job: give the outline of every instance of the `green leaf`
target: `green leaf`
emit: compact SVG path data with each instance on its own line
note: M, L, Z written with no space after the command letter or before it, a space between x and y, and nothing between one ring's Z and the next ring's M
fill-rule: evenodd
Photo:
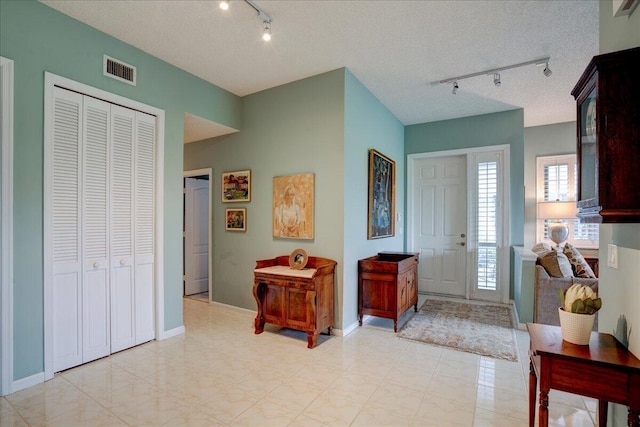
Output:
M561 307L564 307L565 299L565 294L566 290L560 289L557 290L557 295L561 305Z

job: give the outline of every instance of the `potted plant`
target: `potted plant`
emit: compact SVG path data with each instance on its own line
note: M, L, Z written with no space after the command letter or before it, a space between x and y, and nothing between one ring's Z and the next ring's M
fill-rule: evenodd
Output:
M580 345L588 345L596 313L602 306L602 300L597 295L589 286L579 284L575 284L564 291L559 289L558 296L562 305L558 308L563 340Z

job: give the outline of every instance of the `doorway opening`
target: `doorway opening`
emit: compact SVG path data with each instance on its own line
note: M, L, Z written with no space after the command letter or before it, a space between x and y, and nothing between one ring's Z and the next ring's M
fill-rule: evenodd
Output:
M212 210L211 206L212 196L212 168L196 170L183 172L183 278L183 296L189 298L206 302L212 302L212 282L213 272L211 252L212 244Z
M510 222L509 205L509 145L503 145L409 155L407 165L407 213L407 250L420 254L418 277L418 293L507 303L509 299L509 226Z

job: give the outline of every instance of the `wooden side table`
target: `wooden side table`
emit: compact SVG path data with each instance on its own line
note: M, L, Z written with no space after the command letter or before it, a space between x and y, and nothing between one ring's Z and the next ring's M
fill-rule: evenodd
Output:
M540 381L539 426L548 427L548 394L551 388L598 399L599 427L606 427L608 402L629 406L628 419L628 427L640 427L640 361L610 334L592 332L589 345L576 345L563 341L560 327L533 323L527 323L531 341L530 354L529 417L529 426L533 427L535 423L535 411L537 382Z

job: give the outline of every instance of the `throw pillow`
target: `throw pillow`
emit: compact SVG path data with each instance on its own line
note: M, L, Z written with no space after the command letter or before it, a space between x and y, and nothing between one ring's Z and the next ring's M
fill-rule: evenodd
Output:
M554 249L547 243L537 243L537 244L533 246L531 250L535 253L540 257L542 257L547 253Z
M560 252L552 250L539 259L540 263L551 277L573 277L573 270L567 256Z
M572 266L575 277L590 278L596 278L595 274L589 265L579 251L569 243L566 243L562 252L566 255Z

